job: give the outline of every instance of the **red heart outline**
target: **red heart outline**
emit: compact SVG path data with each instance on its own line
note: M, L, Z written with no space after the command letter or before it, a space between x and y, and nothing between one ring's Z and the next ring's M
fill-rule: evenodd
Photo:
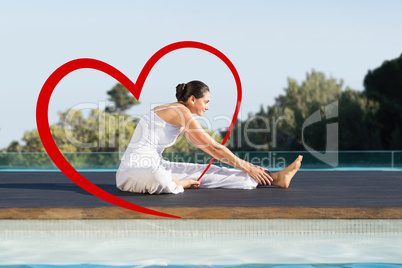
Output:
M37 126L40 138L49 156L58 168L79 187L105 201L124 208L138 212L152 215L165 217L180 218L179 216L172 215L160 212L136 205L111 194L103 190L88 180L74 169L64 157L58 148L51 133L48 117L48 111L50 98L57 84L68 74L76 70L86 68L98 70L112 76L129 90L138 101L143 87L143 86L148 75L155 64L165 55L175 50L186 48L194 48L203 50L215 55L225 63L233 74L236 83L237 91L237 101L235 111L227 133L222 143L225 144L231 132L238 115L241 103L242 93L241 81L236 69L229 59L222 53L213 47L203 43L192 41L183 41L170 44L157 51L146 63L140 73L135 84L131 80L118 70L112 66L104 62L98 60L87 58L75 59L64 64L54 71L45 82L41 90L37 101L36 116ZM214 160L213 158L198 180L203 176Z

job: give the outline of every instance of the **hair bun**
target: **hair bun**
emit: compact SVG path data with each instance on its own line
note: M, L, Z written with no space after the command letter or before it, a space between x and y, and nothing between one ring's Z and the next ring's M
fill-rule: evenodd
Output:
M187 83L184 83L177 85L176 90L176 97L179 102L185 102L192 96L193 96L197 99L202 98L207 90L209 93L209 89L207 85L200 81L195 80Z
M184 94L186 87L186 83L181 83L183 84L178 84L176 88L176 97L178 100L181 99L181 98Z

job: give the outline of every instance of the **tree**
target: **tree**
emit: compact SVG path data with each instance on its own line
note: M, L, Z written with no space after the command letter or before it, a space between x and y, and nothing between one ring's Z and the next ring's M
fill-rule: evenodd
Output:
M109 113L95 109L90 111L89 116L85 119L80 111L69 110L63 113L59 113L59 122L51 127L52 133L56 143L61 151L72 152L116 152L123 151L127 145L136 126L138 121L125 114Z
M304 150L304 146L302 136L302 132L303 124L310 115L319 110L323 120L306 127L303 132L305 144L317 150L325 150L326 146L326 124L329 123L325 121L325 106L334 102L340 99L343 85L343 81L332 78L326 78L325 74L312 69L312 73L306 75L306 80L299 85L296 80L288 78L288 86L285 90L285 95L279 96L273 106L268 107L267 116L277 119L282 116L284 119L279 121L276 126L277 130L278 147L285 150Z
M364 93L368 99L378 102L379 108L377 111L367 123L370 132L379 132L381 144L380 149L396 149L400 150L402 147L400 136L400 131L402 128L402 54L400 57L389 61L384 61L382 65L372 71L370 69L364 79Z
M139 100L138 102L127 89L122 84L118 83L110 90L106 93L110 96L108 100L113 102L114 104L114 109L109 107L107 107L105 111L109 113L117 112L119 114L124 114L126 110L130 109L133 105L135 105L139 104Z
M22 151L22 147L19 143L18 141L12 141L10 145L3 151L6 152L20 152Z
M377 112L379 106L377 102L368 99L364 94L348 89L346 89L342 94L339 103L339 150L371 150L380 148L381 144L378 131L371 132L369 131L367 122L371 120L372 116Z
M53 138L57 146L61 152L124 152L138 123L138 118L132 118L128 115L115 113L109 113L94 109L90 111L88 117L84 117L80 110L68 110L64 113L59 112L59 121L50 127ZM38 131L34 130L25 132L23 139L26 145L22 146L16 141L12 142L5 151L10 152L46 152L40 139ZM200 151L197 147L189 143L183 136L179 136L175 145L167 148L166 152L189 152ZM206 129L207 132L215 138L219 142L223 141L221 137L216 135L211 131Z
M288 79L288 86L284 89L286 94L276 97L274 105L265 108L261 107L259 112L243 122L236 122L235 126L231 135L231 139L237 141L230 144L230 148L236 150L267 150L264 146L257 148L249 145L251 144L245 139L246 135L253 144L268 145L270 149L290 151L297 150L305 150L302 137L302 130L304 122L316 111L320 111L321 120L306 127L303 134L305 144L317 150L326 150L327 123L338 123L339 135L339 150L353 150L368 149L378 145L378 133L368 133L366 122L379 108L375 101L369 100L362 94L347 88L342 92L343 81L332 78L327 78L324 73L313 71L306 74L306 80L300 84L294 79ZM338 117L327 120L325 116L325 107L338 100ZM269 129L269 133L259 132L247 134L250 129ZM241 145L236 143L241 140Z
M374 99L381 102L385 99L390 100L398 105L402 105L402 53L400 57L389 61L384 61L381 66L371 71L370 69L364 79L365 94L371 99Z
M22 152L45 152L45 150L41 141L39 135L38 131L35 128L34 130L30 132L26 130L22 139L25 143L25 146L22 147Z

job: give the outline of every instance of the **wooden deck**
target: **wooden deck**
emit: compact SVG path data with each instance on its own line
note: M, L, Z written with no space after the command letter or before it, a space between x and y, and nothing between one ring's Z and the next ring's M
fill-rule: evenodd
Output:
M82 175L101 188L112 194L135 204L166 213L176 215L186 219L298 219L402 219L402 171L299 171L294 178L290 188L282 189L275 187L264 187L253 190L203 189L192 189L180 194L158 195L136 194L119 191L115 186L115 172L83 172ZM160 218L132 211L112 205L88 193L77 186L60 172L0 172L0 219L127 219Z

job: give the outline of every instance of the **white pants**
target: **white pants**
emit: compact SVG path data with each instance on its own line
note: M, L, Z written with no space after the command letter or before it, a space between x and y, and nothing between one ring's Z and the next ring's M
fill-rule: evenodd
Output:
M172 162L160 160L159 165L155 165L136 167L131 167L123 160L116 174L116 183L118 188L123 191L154 194L171 193L177 194L184 191L183 186L178 186L171 180L180 180L193 179L197 180L208 165L209 164L199 164ZM258 182L246 173L246 172L232 168L228 168L211 165L201 179L199 188L216 188L239 189L256 189Z

